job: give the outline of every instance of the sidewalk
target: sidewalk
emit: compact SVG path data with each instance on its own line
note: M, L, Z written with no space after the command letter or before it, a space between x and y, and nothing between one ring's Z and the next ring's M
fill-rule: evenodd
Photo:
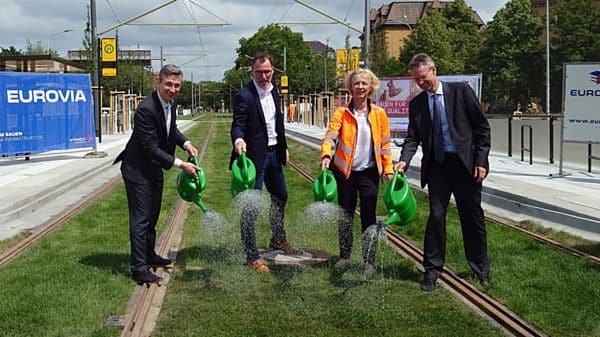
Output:
M558 177L558 163L552 164L535 162L531 166L527 161L521 162L519 157L509 157L505 154L493 153L489 156L490 164L490 172L483 185L482 198L484 209L488 212L513 221L532 220L546 226L565 231L591 240L600 241L600 174L587 172L579 165L572 163L563 163L563 172L568 175ZM295 123L286 123L287 137L292 137L296 134L306 135L302 138L308 143L316 139L320 141L327 130ZM422 154L419 150L412 160L407 176L412 184L420 186L420 163ZM398 160L401 148L393 145L392 150L394 160Z
M111 165L115 158L124 148L130 137L130 133L115 135L102 135L102 143L97 143L97 153L106 153L104 157L85 157L93 150L89 149L75 151L51 152L31 156L27 162L24 157L0 159L0 231L0 240L10 237L24 230L31 230L47 222L105 183L112 178L120 175L120 165ZM193 124L191 121L181 120L176 122L182 131Z

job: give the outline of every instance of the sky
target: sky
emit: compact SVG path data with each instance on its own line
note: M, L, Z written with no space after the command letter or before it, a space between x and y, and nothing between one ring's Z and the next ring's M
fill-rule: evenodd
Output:
M26 50L26 40L57 51L61 57L67 58L67 51L81 49L87 18L87 7L92 1L96 2L97 33L102 33L143 14L150 13L131 22L118 28L119 48L124 49L142 49L151 50L154 69L159 68L161 47L167 63L181 65L186 79L217 81L222 80L224 71L233 68L240 37L250 38L262 26L273 23L287 23L293 31L303 33L305 41L317 40L335 49L344 48L346 37L349 33L351 46L360 46L359 33L340 24L330 24L332 20L302 4L303 3L359 30L364 26L365 0L301 0L108 0L0 0L0 47L7 48L13 46L17 49ZM467 4L477 11L485 22L491 21L494 15L508 1L502 0L466 0ZM370 8L377 8L392 1L370 0ZM111 30L100 37L115 37L116 31ZM205 27L196 27L189 24L209 24Z

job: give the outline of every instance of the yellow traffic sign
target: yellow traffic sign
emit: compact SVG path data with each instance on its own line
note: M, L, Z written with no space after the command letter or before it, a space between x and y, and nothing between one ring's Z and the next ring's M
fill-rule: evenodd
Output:
M115 62L117 59L117 48L116 39L114 38L103 38L101 41L101 60L104 62Z
M117 69L115 68L102 68L102 76L105 77L115 77L117 74Z

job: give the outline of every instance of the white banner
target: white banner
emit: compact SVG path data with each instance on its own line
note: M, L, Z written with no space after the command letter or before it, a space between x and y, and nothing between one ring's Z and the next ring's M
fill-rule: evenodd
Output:
M600 143L600 63L564 63L564 88L563 97L564 105L563 118L563 141L572 142L587 142Z

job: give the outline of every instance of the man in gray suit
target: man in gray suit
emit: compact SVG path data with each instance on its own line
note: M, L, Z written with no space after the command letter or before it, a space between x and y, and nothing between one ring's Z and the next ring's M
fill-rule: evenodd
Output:
M442 272L445 259L446 237L446 211L452 193L455 198L461 223L466 259L481 284L485 286L489 285L489 274L490 270L487 249L486 230L481 202L481 188L489 168L488 157L491 142L489 125L473 90L466 83L451 83L441 82L437 77L437 69L431 57L426 54L417 54L411 60L409 65L412 76L423 92L410 101L408 131L396 170L405 171L419 144L422 146L421 187L428 185L430 212L426 227L424 242L424 259L423 266L425 271L421 289L428 292L435 290L437 280Z
M125 148L116 159L115 163L122 160L121 169L126 188L129 210L131 253L130 266L133 278L139 283L155 283L160 281L159 277L149 271L151 267L171 265L172 260L158 256L155 251L156 225L161 207L163 183L163 170L178 167L189 175L197 176L198 167L174 156L176 144L186 150L189 156L196 156L198 151L176 127L176 107L175 98L180 91L183 74L179 68L173 65L165 65L160 69L157 90L140 102L135 112L133 133Z

